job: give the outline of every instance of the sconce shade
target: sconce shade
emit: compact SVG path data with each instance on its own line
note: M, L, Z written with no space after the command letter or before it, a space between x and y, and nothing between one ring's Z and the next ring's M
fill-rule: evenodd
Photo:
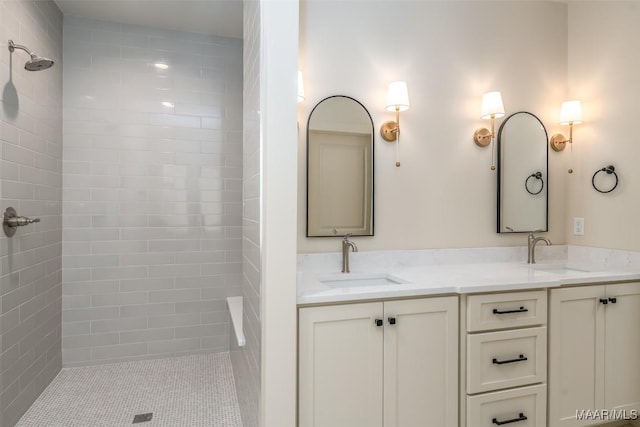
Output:
M572 100L563 102L561 109L560 116L560 125L567 125L571 123L575 124L579 124L583 122L581 102L577 100Z
M483 94L482 102L481 119L491 119L492 114L496 118L504 117L505 111L502 99L501 93L498 91L494 91Z
M304 85L302 73L301 71L298 71L298 88L297 93L298 91L297 98L297 102L299 103L305 100Z
M397 81L389 84L388 89L386 107L385 107L387 111L396 111L396 107L399 111L407 111L410 107L410 103L409 101L407 83L404 81Z

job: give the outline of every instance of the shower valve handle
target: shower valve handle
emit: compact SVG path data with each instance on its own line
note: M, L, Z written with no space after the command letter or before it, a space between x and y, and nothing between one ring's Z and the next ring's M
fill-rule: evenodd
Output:
M19 217L15 217L13 218L8 218L6 221L10 227L14 227L25 226L29 224L36 223L40 222L40 218Z
M40 222L40 218L33 218L18 216L16 211L13 207L8 207L4 213L3 224L3 228L4 232L7 237L11 237L15 234L17 227L25 226L34 223Z

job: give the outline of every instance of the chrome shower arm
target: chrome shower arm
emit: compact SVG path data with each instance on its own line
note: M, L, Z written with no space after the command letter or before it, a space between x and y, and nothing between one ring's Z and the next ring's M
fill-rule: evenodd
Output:
M32 56L36 55L25 46L17 44L16 44L11 40L9 40L8 43L9 43L8 47L10 52L12 52L16 49L19 49L24 51L28 53L28 54Z

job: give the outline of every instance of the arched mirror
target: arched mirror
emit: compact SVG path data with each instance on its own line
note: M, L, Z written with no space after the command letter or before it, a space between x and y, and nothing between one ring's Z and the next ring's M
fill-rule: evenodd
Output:
M310 113L307 129L307 237L332 236L342 236L349 233L358 236L373 236L373 181L374 127L370 114L360 102L347 96L331 96L318 103Z
M498 135L498 233L541 231L548 231L548 139L546 130L542 122L534 114L527 112L517 112L505 119L500 127Z

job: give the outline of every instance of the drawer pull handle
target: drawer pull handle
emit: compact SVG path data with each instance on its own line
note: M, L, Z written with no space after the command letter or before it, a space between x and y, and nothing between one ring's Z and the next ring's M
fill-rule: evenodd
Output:
M497 365L512 363L516 362L525 361L529 359L520 353L519 358L500 361L498 359L494 358L493 357L492 363L495 364L499 364Z
M375 324L378 328L379 327L383 326L383 320L381 319L375 319Z
M604 305L608 304L609 301L605 298L601 298L600 300L599 298L599 302L602 304L606 304Z
M528 312L528 309L522 306L517 309L512 310L500 311L499 310L494 308L493 310L493 314L506 314L515 313Z
M499 421L495 418L493 418L492 422L497 425L501 425L518 422L527 420L528 419L523 413L519 413L519 414L518 418L503 421Z
M617 303L617 298L613 297L614 298L608 298L609 302L613 303L613 304Z
M396 318L394 317L388 317L388 321L390 325L395 325L396 323Z

